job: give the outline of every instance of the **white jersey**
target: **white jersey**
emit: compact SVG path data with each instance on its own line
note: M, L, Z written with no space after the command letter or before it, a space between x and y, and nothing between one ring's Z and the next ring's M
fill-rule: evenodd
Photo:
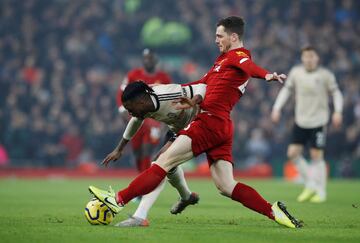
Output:
M290 72L287 80L284 86L280 92L275 102L273 109L280 111L292 92L295 92L295 123L302 128L314 128L326 125L328 123L330 110L329 109L329 93L333 95L334 110L340 113L342 112L343 100L342 95L338 87L334 74L326 68L320 67L315 70L310 72L305 69L303 65L299 65L292 68Z
M186 97L191 98L196 95L200 95L205 99L206 85L204 84L199 84L186 86L182 86L178 84L169 84L165 85L158 85L151 88L155 91L151 96L155 106L156 111L147 113L143 118L151 118L164 123L168 125L170 130L176 133L188 125L196 115L198 112L198 106L189 109L179 110L175 109L176 105L172 102L177 99L181 97ZM140 118L132 117L129 122L125 130L123 137L128 140L132 138L140 127L143 121Z

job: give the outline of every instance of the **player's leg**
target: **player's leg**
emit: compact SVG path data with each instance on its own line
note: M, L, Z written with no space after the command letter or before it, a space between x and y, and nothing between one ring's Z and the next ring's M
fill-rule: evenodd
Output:
M180 197L185 200L186 200L190 197L191 193L191 191L189 188L185 179L184 172L180 166L177 166L170 170L167 175L167 178L169 182L173 187L177 189L178 192Z
M310 150L311 163L310 174L313 186L316 193L310 200L310 202L316 202L318 203L326 201L326 185L327 173L326 164L324 160L324 150L326 142L326 128L324 125L323 127L319 127L311 129L310 142L311 149Z
M111 192L104 191L93 186L89 187L90 192L101 201L105 203L115 214L121 210L123 205L127 204L132 198L149 193L157 187L165 177L169 170L192 158L195 154L199 154L207 150L211 143L207 143L207 137L202 136L209 131L203 127L204 120L200 119L195 119L186 129L181 131L180 135L166 151L160 155L158 159L154 162L150 168L146 170L138 176L130 183L128 187L120 191L115 195ZM207 114L203 115L207 117Z
M146 170L138 176L130 183L128 187L122 190L117 193L117 202L122 205L126 204L133 198L137 196L146 194L150 192L156 188L161 182L165 177L168 171L174 167L177 166L193 157L193 154L191 148L191 138L183 135L178 137L168 149L163 153L159 157L152 165L149 169Z
M138 196L147 194L154 190L164 179L170 169L192 158L193 156L191 145L192 139L186 135L182 135L177 138L167 150L153 163L151 167L140 174L130 183L128 187L115 194L113 192L102 190L93 186L89 186L89 191L97 198L108 206L114 213L118 213L122 208L126 204L132 199Z
M199 200L198 194L194 192L191 192L184 177L184 173L181 167L178 166L171 169L167 174L167 178L169 182L178 192L180 196L179 200L174 204L170 210L171 214L177 214L182 212L187 206L197 204ZM155 159L155 160L164 152L168 149L172 143L176 138L176 134L170 131L166 134L167 142L162 148L159 152Z
M290 144L288 148L287 155L290 160L294 162L297 169L304 184L305 185L303 190L299 195L296 201L303 202L310 199L314 194L314 188L311 182L310 173L310 166L308 162L306 161L302 155L303 149L304 146L300 144Z
M294 124L291 144L289 145L287 154L289 159L294 162L297 169L304 183L304 188L297 198L297 201L302 202L309 200L314 194L315 190L312 184L310 176L310 171L309 164L302 155L303 149L306 144L310 141L311 133L311 129L305 129L300 127L296 124Z
M165 185L165 180L163 180L159 185L158 187L157 187L151 192L147 194L142 196L142 199L138 207L133 216L138 218L145 219L147 218L148 212L153 205L163 189L164 189Z
M159 142L159 130L157 126L155 130L148 124L145 124L145 128L141 129L139 136L136 136L137 141L133 144L133 149L136 160L136 165L137 169L140 173L148 169L151 165L151 158L154 149ZM158 187L157 187L151 192L145 195L136 197L132 201L136 200L139 204L134 214L127 219L116 224L116 226L123 227L149 226L149 222L147 219L148 212L155 202L165 185L165 180L162 181Z
M229 161L219 160L211 164L210 169L213 180L217 188L221 194L241 203L245 206L257 212L265 215L273 219L271 204L266 201L252 188L242 183L235 181L233 174L233 166Z
M302 226L301 222L297 220L292 216L288 212L284 204L280 202L276 202L272 205L263 198L256 190L249 186L245 184L235 181L233 177L233 168L231 163L227 161L222 160L218 160L212 164L210 168L212 176L216 186L222 195L229 197L234 200L239 202L246 207L250 209L266 216L280 224L292 228L296 228Z
M149 221L147 220L147 216L150 209L155 202L158 197L163 189L165 185L165 180L163 180L158 187L157 187L151 192L145 195L136 197L137 198L141 198L139 204L134 214L127 219L120 222L115 225L121 227L126 227L149 226ZM137 163L138 172L142 172L150 167L150 159L149 160L149 165L147 166L143 163ZM170 144L166 144L159 152L155 157L155 161L161 153L165 151ZM144 152L148 144L143 143L141 147L142 147ZM149 154L149 159L151 154L145 152L145 154ZM138 155L144 153L137 153ZM138 161L141 162L140 158Z
M287 151L287 155L288 159L292 161L295 165L299 173L301 178L304 182L305 183L308 177L308 163L305 159L302 154L303 152L303 147L305 147L301 144L290 144L288 147Z
M308 178L308 163L304 158L302 154L303 153L303 149L307 142L309 138L309 133L308 129L304 129L300 127L295 123L293 127L291 142L289 146L288 145L287 157L293 162L294 162L296 167L299 172L299 173L305 184Z
M189 205L197 203L199 199L198 195L196 193L192 193L188 187L184 177L184 173L180 167L175 167L169 171L167 176L170 183L173 187L177 189L181 197L181 199L174 206L171 211L171 213L175 214L179 213L185 209ZM147 226L149 225L149 221L147 220L147 216L148 212L165 186L165 180L163 180L157 188L153 191L143 196L139 205L136 211L132 216L125 220L115 225L117 226L124 227ZM161 153L165 152L175 139L169 138L167 143L163 146L159 152L155 157L154 161L159 157Z
M135 162L137 170L140 173L149 168L151 164L151 156L153 148L152 148L151 144L148 143L148 139L145 139L141 137L137 136L136 139L135 143L132 143L132 147L135 159ZM136 203L140 203L142 197L140 196L135 198L132 201ZM144 131L141 132L144 133Z
M194 200L190 200L195 197L199 200L198 196L196 193L192 193L189 188L185 179L184 174L184 173L181 167L174 167L169 172L168 171L167 178L169 182L178 192L180 196L180 201L176 204L185 202L187 203L190 202L192 205ZM173 132L169 131L166 135L166 139L167 141L165 145L164 145L156 156L154 160L157 160L159 156L167 150L176 138L176 136ZM173 209L175 210L171 210L172 213L180 213L180 211ZM173 206L179 209L182 208L184 209L180 210L186 209L182 207L176 207L176 205Z
M324 160L324 151L321 149L315 148L311 148L310 151L311 162L310 167L310 174L313 187L315 190L315 195L310 198L310 202L320 203L326 201L326 191L327 171L326 164Z
M147 194L142 196L141 200L134 214L127 219L120 222L116 224L116 226L123 227L134 227L141 226L139 227L149 226L149 222L147 218L148 213L150 209L153 205L163 189L164 189L165 185L165 180L163 180L157 188L151 192Z
M183 170L182 170L181 166L177 166L170 170L167 175L170 184L175 188L176 188L179 193L180 197L178 201L174 204L170 210L171 215L172 214L178 214L182 212L186 207L190 205L194 205L198 203L200 198L198 194L194 192L191 192L187 184L185 179Z

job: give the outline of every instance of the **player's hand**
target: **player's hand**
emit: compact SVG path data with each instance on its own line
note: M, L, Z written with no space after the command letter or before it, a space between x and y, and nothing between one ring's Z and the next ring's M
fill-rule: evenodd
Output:
M106 168L109 162L118 160L122 155L123 153L123 151L120 151L116 149L106 156L106 158L101 162L102 166L103 164Z
M278 123L280 121L281 115L280 111L274 110L273 110L271 114L271 119L274 123Z
M173 105L175 105L175 108L176 110L187 109L191 108L196 105L196 102L194 100L187 97L180 97L180 98L173 101Z
M334 112L332 116L332 123L335 128L340 128L342 123L342 114L337 112Z
M270 82L271 81L277 81L281 83L282 85L284 82L284 80L288 77L284 74L277 74L277 72L275 72L271 74L266 74L265 79Z

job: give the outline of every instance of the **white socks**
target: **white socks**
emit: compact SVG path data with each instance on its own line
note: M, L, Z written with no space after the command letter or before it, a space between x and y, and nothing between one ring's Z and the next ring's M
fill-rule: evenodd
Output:
M175 188L176 188L179 194L182 199L186 200L190 197L191 193L191 192L186 182L182 168L179 165L168 172L167 177L170 184Z
M309 178L309 165L308 163L303 156L300 155L295 159L294 160L296 167L298 170L300 174L302 180L305 184L305 186Z
M138 218L145 219L147 218L148 212L152 206L154 204L160 193L163 189L165 185L165 178L158 186L158 187L151 192L145 195L143 195L140 203L136 211L133 216Z
M324 160L315 160L317 161L312 161L312 162L309 168L309 173L310 177L309 184L310 188L316 191L317 194L322 198L326 198L326 191L327 171L326 164Z
M326 164L324 160L313 160L308 164L306 160L301 156L298 156L294 161L299 172L304 182L306 188L313 190L322 198L326 198L326 189L327 173Z
M176 188L181 198L186 200L190 197L191 193L191 192L185 180L184 173L182 169L178 166L171 170L169 172L167 175L169 183L175 188ZM140 203L136 211L133 215L133 216L138 218L145 219L147 218L148 212L152 206L154 204L160 193L163 189L165 185L165 179L164 179L155 190L149 193L150 194L143 195Z

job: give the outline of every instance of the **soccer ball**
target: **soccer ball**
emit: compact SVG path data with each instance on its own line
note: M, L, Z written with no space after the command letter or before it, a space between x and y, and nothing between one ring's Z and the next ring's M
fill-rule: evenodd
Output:
M93 225L106 225L110 224L113 220L114 216L113 212L103 203L97 199L93 197L87 204L85 208L85 216L89 223Z

